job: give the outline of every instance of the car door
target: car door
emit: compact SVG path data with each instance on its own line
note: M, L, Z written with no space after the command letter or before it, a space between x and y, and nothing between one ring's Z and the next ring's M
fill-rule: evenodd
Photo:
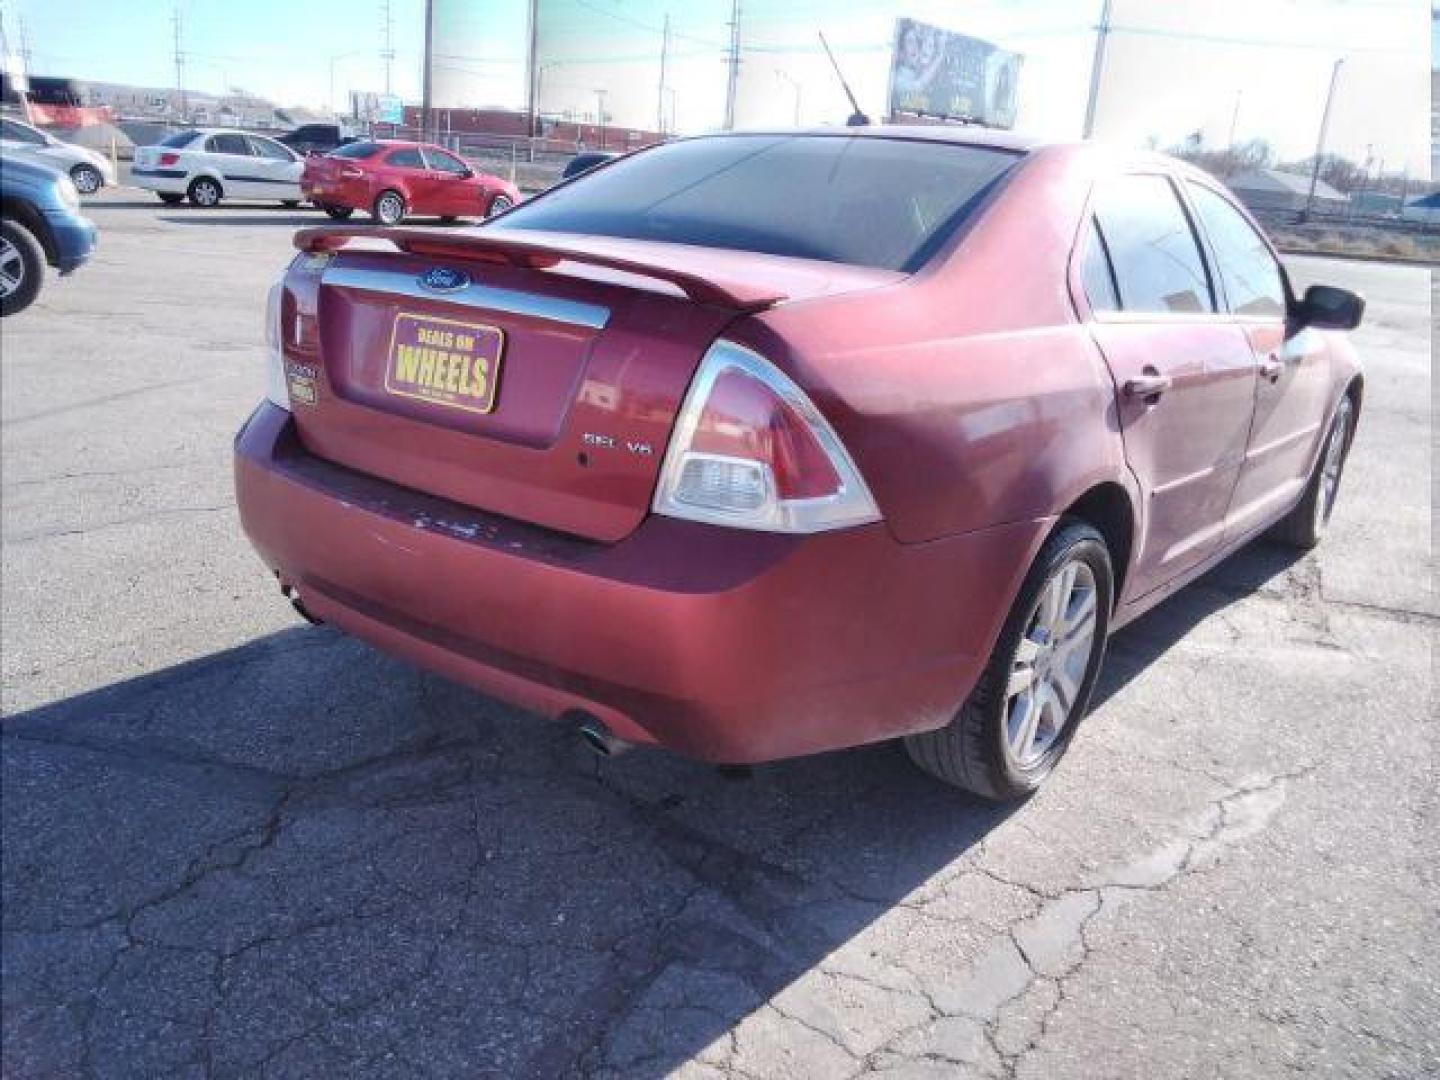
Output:
M483 216L483 188L474 172L463 161L447 152L431 147L424 147L424 155L435 181L436 213L447 216Z
M268 186L268 197L281 200L300 200L299 182L303 164L300 158L286 147L274 140L252 134L247 137L253 157L252 167L258 182L262 181Z
M390 151L383 160L385 168L384 173L376 178L374 197L384 188L389 187L399 189L406 198L408 213L426 215L439 212L434 207L436 182L433 178L418 147L405 147Z
M1311 460L1324 423L1330 385L1327 353L1313 330L1289 334L1290 291L1283 269L1267 241L1228 197L1208 184L1190 180L1184 185L1215 263L1229 310L1249 340L1258 368L1254 421L1230 510L1228 530L1234 538L1248 533L1297 499L1307 479Z
M1218 550L1223 538L1226 516L1245 452L1254 407L1255 359L1245 332L1217 303L1217 292L1190 216L1170 176L1156 172L1112 176L1098 183L1086 227L1081 268L1093 336L1108 365L1116 387L1116 415L1128 462L1145 496L1133 567L1126 586L1126 598L1138 597L1169 582Z
M217 173L226 195L233 198L263 198L266 194L266 184L257 181L256 172L257 163L251 151L249 142L244 134L239 132L219 132L208 137L204 145L206 156L204 163Z

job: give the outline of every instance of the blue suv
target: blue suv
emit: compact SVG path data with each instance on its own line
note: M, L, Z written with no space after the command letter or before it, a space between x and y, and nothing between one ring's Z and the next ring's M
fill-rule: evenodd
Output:
M40 292L46 263L65 275L76 269L90 257L96 247L97 231L93 223L79 213L80 198L71 180L56 169L7 157L0 159L0 316L14 315L29 306Z

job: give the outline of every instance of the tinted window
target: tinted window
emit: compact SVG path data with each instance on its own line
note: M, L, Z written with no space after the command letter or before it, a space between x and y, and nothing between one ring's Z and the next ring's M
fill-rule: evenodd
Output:
M286 148L271 139L252 135L248 137L253 153L259 157L284 161L294 161L294 155Z
M1221 196L1204 186L1187 183L1200 223L1214 251L1231 311L1242 315L1282 317L1286 309L1286 295L1280 270L1266 243L1244 217Z
M397 167L424 169L425 165L422 157L418 149L402 149L393 151L386 156L385 163Z
M363 159L371 157L379 151L380 146L374 142L356 141L340 147L333 151L327 156L351 159Z
M249 143L244 135L237 133L222 133L210 137L207 144L207 149L213 153L247 156L251 154Z
M1120 306L1110 262L1101 235L1092 217L1086 232L1082 271L1083 286L1092 311L1099 312L1119 310Z
M951 233L987 186L1018 160L1018 155L997 149L927 141L838 135L742 135L680 140L618 160L579 183L561 187L508 213L498 228L585 233L750 251L894 269L914 269Z
M198 133L193 131L182 131L171 134L161 141L158 145L168 148L176 149L186 147L198 137Z
M430 167L435 170L457 175L461 175L469 172L468 167L457 158L447 153L429 148L424 149L424 155Z
M1121 306L1127 312L1197 313L1214 311L1213 301L1196 239L1175 190L1167 179L1152 174L1118 177L1105 183L1097 194L1095 214L1114 268Z

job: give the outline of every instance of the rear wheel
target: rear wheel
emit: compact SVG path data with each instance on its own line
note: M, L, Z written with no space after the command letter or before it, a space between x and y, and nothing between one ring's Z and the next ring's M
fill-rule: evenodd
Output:
M212 208L218 206L223 197L223 190L219 182L209 177L199 177L189 185L188 196L191 203L197 207L206 208Z
M508 195L500 194L495 197L491 202L486 217L494 216L507 210L514 205L513 201Z
M1040 786L1064 754L1087 707L1103 658L1113 595L1113 575L1108 550L1101 535L1086 522L1064 518L1040 550L1001 631L988 664L967 701L946 727L905 739L906 751L919 766L942 780L989 799L1004 800L1028 795Z
M1271 535L1280 542L1305 550L1315 547L1321 538L1332 514L1351 439L1355 415L1354 399L1347 392L1338 403L1324 444L1302 498L1290 513L1275 525Z
M171 206L178 205L184 201L184 196L178 193L160 192L156 195L163 204Z
M45 260L43 248L32 233L13 219L0 219L0 317L19 313L31 304L39 293L43 279Z
M104 186L104 179L99 169L89 164L82 163L74 166L69 173L78 192L83 195L89 195L97 192Z
M372 207L372 216L384 226L392 226L400 224L405 215L406 209L404 198L399 192L392 190L385 190L378 195Z
M351 217L354 212L353 208L331 204L321 204L321 208L325 213L329 217L336 220L345 220Z

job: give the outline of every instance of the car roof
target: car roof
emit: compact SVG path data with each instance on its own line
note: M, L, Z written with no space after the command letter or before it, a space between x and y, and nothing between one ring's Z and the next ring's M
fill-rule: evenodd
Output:
M804 128L757 129L715 133L715 137L728 137L734 135L760 135L837 136L937 142L995 148L1024 153L1047 144L1043 140L1014 132L971 125L919 125L883 124L852 127L835 125Z

